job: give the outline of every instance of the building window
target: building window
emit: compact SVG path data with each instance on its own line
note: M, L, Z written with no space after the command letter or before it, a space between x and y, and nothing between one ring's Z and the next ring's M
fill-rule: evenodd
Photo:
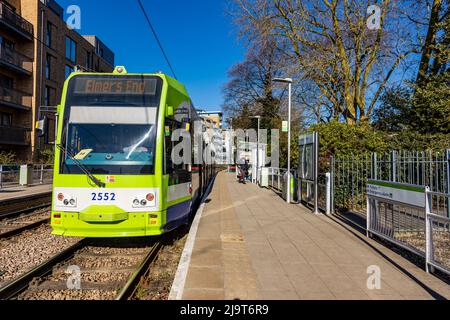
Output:
M75 63L76 61L76 49L77 45L75 41L68 37L66 37L66 58L71 61Z
M0 45L6 48L13 49L14 49L14 43L11 41L7 39L0 35Z
M87 51L86 60L86 67L88 70L89 72L92 68L92 56L91 52Z
M53 98L55 90L55 89L52 88L48 86L45 87L44 96L44 106L46 107L53 106Z
M100 57L102 57L103 59L104 55L104 50L101 48L100 47L99 53Z
M46 46L50 48L52 47L52 35L53 25L49 22L47 22L47 26L46 41Z
M0 87L8 89L12 89L13 87L13 82L14 82L13 78L11 78L7 76L0 74Z
M0 126L5 127L11 127L12 125L12 114L0 112Z
M46 59L46 79L51 79L51 74L52 68L51 63L52 65L52 56L49 54L47 54Z
M66 65L65 70L65 79L67 79L70 75L73 71L74 73L74 68L72 66L68 65Z

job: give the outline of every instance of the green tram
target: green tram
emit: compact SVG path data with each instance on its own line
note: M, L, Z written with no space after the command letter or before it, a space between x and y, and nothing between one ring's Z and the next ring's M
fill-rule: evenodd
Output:
M176 144L171 137L174 130L181 129L193 137L193 123L200 119L184 86L174 79L164 74L128 74L124 67L116 67L113 73L94 73L74 72L65 82L61 103L58 107L57 132L51 222L54 235L98 238L154 236L163 234L187 223L198 205L215 173L214 163L206 164L202 159L200 165L174 164L171 155Z

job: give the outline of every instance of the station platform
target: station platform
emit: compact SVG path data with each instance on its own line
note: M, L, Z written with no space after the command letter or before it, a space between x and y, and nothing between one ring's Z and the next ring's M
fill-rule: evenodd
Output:
M450 299L450 286L374 240L369 239L359 232L334 217L312 214L309 210L294 204L289 205L272 191L250 184L238 184L233 173L221 172L217 177L211 192L195 220L187 241L171 292L170 299L196 300L350 300L399 300ZM376 283L369 280L374 265L380 270L381 288L377 289L367 285Z
M47 194L50 196L52 191L52 187L51 183L46 185L37 185L26 187L21 186L13 187L9 187L4 189L0 189L0 203L7 201L12 201L17 200L31 196L37 196L41 195L43 196Z

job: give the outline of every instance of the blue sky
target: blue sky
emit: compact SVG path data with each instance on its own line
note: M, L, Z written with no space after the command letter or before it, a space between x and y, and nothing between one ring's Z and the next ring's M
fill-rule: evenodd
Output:
M221 90L222 86L227 82L227 71L234 64L243 59L246 50L237 42L231 19L225 12L227 0L194 0L190 1L176 0L169 1L149 0L142 0L146 9L180 81L185 84L197 108L212 110L220 109L223 101ZM152 72L160 70L170 75L170 70L165 61L138 5L136 0L77 0L56 0L65 10L73 3L81 7L81 30L77 31L82 34L95 34L115 52L116 60L116 65L125 65L129 72Z

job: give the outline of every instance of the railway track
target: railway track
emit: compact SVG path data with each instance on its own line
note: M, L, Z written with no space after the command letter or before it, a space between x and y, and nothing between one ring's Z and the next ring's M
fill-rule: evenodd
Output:
M50 221L50 207L47 205L41 205L38 210L35 208L24 211L21 210L20 213L9 214L7 218L0 217L0 240L10 238L21 233L25 231L34 229Z
M0 219L9 218L13 218L17 216L31 211L40 209L51 205L51 200L52 192L48 192L35 195L29 195L0 201Z
M41 194L23 196L0 201L0 239L4 239L12 237L25 231L34 229L45 223L49 223L50 219L51 192L39 193Z
M113 240L104 240L108 245L100 244L96 241L84 239L78 242L67 249L54 256L32 270L0 288L0 299L27 300L126 300L133 296L139 284L140 279L147 271L149 267L156 259L163 245L161 241L137 240L133 239L128 242L126 248L122 245L110 245ZM138 242L132 246L128 246L130 241Z

